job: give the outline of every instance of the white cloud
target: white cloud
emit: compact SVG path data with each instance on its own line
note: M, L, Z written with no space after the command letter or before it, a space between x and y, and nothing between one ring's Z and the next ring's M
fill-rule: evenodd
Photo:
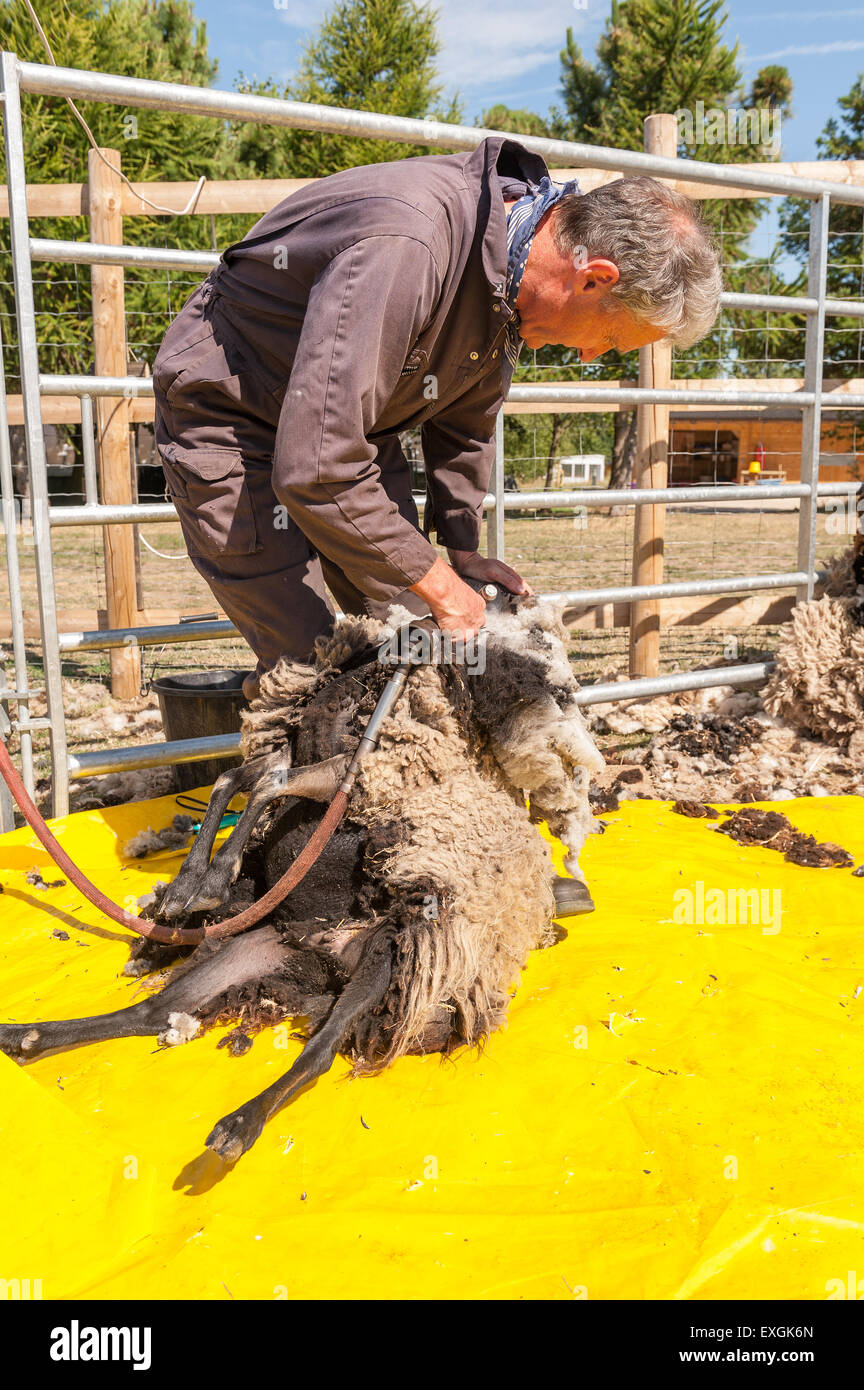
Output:
M437 0L438 30L441 46L438 62L440 80L448 91L455 88L462 92L495 86L525 76L558 59L569 24L579 37L589 22L585 11L576 10L567 0L538 0L526 4L524 0L451 0ZM289 28L311 32L331 5L324 0L273 0L277 20Z
M318 0L313 3L308 0L272 0L273 7L280 22L291 27L305 30L316 27L323 15L331 6Z
M461 0L444 0L439 6L439 34L443 43L439 62L442 79L449 86L463 90L497 85L506 80L520 77L556 60L565 40L566 27L572 24L577 33L587 25L584 12L575 11L560 0L537 0L532 4L518 3L514 0L476 0L468 6Z
M747 58L750 63L767 61L792 56L816 56L834 53L859 51L864 49L864 39L860 40L840 40L823 44L790 46L783 49Z

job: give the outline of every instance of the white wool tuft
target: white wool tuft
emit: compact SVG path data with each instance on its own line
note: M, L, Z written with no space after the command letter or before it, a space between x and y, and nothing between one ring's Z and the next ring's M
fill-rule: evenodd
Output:
M158 1035L157 1042L163 1046L175 1046L183 1044L189 1041L197 1035L200 1029L200 1023L195 1017L183 1012L173 1012L168 1015L168 1029Z

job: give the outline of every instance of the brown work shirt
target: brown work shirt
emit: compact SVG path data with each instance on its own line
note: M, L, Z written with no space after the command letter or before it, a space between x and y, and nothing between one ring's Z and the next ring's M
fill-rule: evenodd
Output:
M217 481L230 457L260 466L272 457L272 491L318 552L335 564L363 594L383 599L423 578L436 558L431 544L401 512L382 485L378 456L391 468L396 432L420 426L427 478L424 530L452 549L475 550L494 457L494 424L513 375L504 349L505 327L514 312L505 303L507 239L505 199L518 197L548 172L543 161L513 141L491 136L469 154L421 157L350 169L318 181L283 201L231 248L174 321L156 358L157 440L165 460Z

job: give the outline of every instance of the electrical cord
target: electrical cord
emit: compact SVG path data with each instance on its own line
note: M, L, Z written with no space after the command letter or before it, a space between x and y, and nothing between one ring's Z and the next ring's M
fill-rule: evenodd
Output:
M165 207L152 201L135 188L127 176L110 164L100 148L90 127L73 100L66 96L66 101L85 133L92 148L107 167L111 169L140 201L157 212L177 216L185 216L194 212L206 181L206 176L201 176L186 206L182 209ZM58 66L49 42L31 0L24 0L25 5L33 21L44 48L52 65Z

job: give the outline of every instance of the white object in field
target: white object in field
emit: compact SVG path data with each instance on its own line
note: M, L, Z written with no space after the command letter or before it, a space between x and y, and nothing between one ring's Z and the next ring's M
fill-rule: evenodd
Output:
M606 464L605 456L601 454L580 454L582 455L562 456L559 461L562 472L562 480L565 485L577 483L601 485L605 482Z

